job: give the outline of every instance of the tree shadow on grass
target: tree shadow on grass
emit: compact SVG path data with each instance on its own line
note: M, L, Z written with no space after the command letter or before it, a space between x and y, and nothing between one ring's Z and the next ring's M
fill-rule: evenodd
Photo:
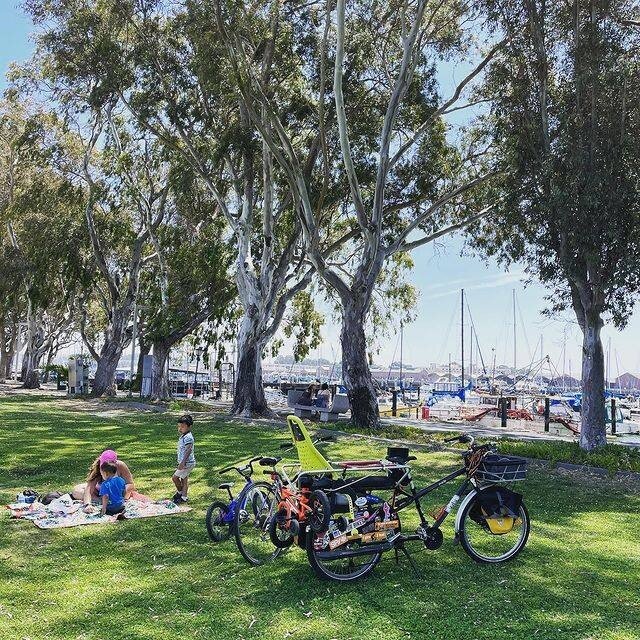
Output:
M271 565L251 569L240 557L232 540L214 546L207 539L202 516L220 478L212 470L241 458L273 450L279 433L250 426L200 420L196 424L197 469L193 490L196 508L187 515L43 532L26 522L0 522L0 630L3 637L115 639L202 637L221 639L284 638L323 639L428 638L483 640L506 635L510 638L633 638L637 607L639 500L608 479L592 485L537 471L521 486L534 522L528 547L515 562L497 567L477 565L452 543L452 519L445 526L445 545L436 552L419 551L414 556L421 574L417 579L404 559L397 567L388 553L367 580L347 586L316 580L301 550L294 550ZM165 492L175 459L175 426L169 416L136 416L116 421L51 410L38 414L23 405L8 412L24 426L27 437L12 445L11 469L32 468L40 460L42 482L81 476L93 457L105 446L115 447L132 467L141 488L155 495ZM456 464L456 458L444 453L419 454L415 469L420 484L441 476ZM329 458L382 456L385 447L349 441L329 447ZM0 483L27 479L1 469ZM4 447L13 434L0 433L0 446ZM451 495L441 491L433 501L441 503ZM2 615L5 608L15 614L12 619ZM5 425L8 414L0 408Z

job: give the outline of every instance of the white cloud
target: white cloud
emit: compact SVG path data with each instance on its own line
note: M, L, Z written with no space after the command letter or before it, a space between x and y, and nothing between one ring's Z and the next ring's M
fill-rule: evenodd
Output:
M465 291L471 291L485 289L496 288L512 284L521 281L525 275L523 271L514 271L502 273L494 274L480 281L475 281L468 279L461 279L428 287L424 289L424 297L432 300L458 294L459 292L453 287L464 284ZM431 295L430 291L447 287L450 290Z

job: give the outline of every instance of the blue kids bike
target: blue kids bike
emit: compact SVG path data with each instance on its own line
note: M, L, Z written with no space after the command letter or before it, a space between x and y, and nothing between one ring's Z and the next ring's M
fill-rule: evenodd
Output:
M266 482L254 482L252 478L254 471L253 464L262 460L262 455L249 460L244 466L230 466L219 471L222 475L234 470L243 478L245 483L239 494L234 498L232 491L233 481L219 485L219 489L228 491L230 502L216 501L209 506L206 515L206 526L209 537L215 542L222 542L234 535L240 553L251 565L260 565L273 559L282 551L273 546L265 532L264 524L269 517L272 503L275 497L273 485Z

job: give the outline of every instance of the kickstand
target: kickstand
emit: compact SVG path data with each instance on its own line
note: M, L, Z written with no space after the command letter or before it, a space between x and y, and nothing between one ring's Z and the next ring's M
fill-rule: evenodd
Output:
M417 578L420 576L417 565L416 565L411 556L404 545L402 545L395 547L396 563L398 563L399 557L399 550L403 553L409 562Z

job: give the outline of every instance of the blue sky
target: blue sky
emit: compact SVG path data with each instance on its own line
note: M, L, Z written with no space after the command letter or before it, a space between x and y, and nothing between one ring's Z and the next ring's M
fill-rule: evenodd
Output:
M495 347L497 362L512 363L513 324L511 306L512 289L516 289L518 304L517 319L518 367L531 362L530 352L537 348L542 333L545 354L549 354L556 365L561 367L563 346L566 334L566 371L577 375L580 368L580 332L571 315L555 319L544 318L541 314L544 304L545 289L538 282L525 288L522 282L522 267L516 265L508 273L492 262L487 264L475 257L459 255L463 244L461 237L450 237L435 246L424 246L414 253L416 267L410 278L420 292L416 321L404 330L404 361L422 365L437 361L446 362L451 351L453 359L459 357L460 310L460 288L465 288L485 361L488 367ZM5 88L4 76L11 61L25 61L33 48L29 38L31 24L18 7L17 0L3 0L0 5L0 87ZM605 347L611 337L611 371L613 376L628 371L637 374L640 370L640 311L636 313L623 333L607 328L604 332ZM339 352L339 327L329 323L323 331L324 341L320 351L324 357L331 358L331 348ZM383 365L390 363L397 345L396 337L392 337L382 343L375 360ZM461 78L464 70L451 69L451 82Z

